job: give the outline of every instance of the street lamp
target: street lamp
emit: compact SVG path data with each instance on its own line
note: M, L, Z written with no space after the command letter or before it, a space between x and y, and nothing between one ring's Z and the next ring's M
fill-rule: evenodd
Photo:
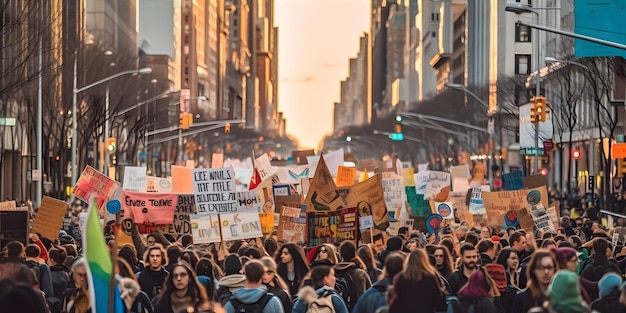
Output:
M141 74L149 74L152 72L151 68L144 68L133 70L124 71L107 77L85 86L81 88L77 88L77 63L75 59L73 73L74 74L73 81L72 110L72 130L71 153L71 184L72 186L76 184L77 176L77 108L77 94L81 92L124 75L134 74L132 75ZM108 119L109 113L107 109L106 118ZM74 196L71 196L71 201L73 201Z
M539 13L535 10L527 5L516 2L513 3L507 3L505 6L505 11L514 13L518 15L526 13L532 13L536 15L537 20L537 24L539 24ZM540 73L541 68L540 61L540 48L539 31L535 28L536 56L535 54L536 62L536 86L535 97L540 96L540 84L541 80ZM539 121L535 121L535 153L533 170L534 174L538 173L539 167L539 155L538 151L539 147Z
M558 64L562 63L565 64L569 64L577 66L582 68L586 70L589 70L589 68L585 65L581 63L575 61L565 60L561 60L557 59L554 57L546 57L545 60L546 65L553 64Z

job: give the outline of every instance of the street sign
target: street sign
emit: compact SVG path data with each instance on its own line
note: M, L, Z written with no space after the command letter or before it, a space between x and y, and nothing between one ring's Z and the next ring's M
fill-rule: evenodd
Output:
M543 141L543 146L544 150L548 152L552 150L554 147L554 143L551 141Z
M535 153L535 148L524 148L519 150L522 155L528 155L532 156L537 154L538 155L543 155L544 153L544 148L538 148L537 153Z
M402 133L391 133L390 138L394 141L400 141L404 140L404 134Z
M15 126L16 124L16 118L10 117L0 117L0 126Z

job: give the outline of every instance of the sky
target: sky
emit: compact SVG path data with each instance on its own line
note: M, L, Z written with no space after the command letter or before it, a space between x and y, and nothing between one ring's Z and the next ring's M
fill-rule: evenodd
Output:
M359 47L359 39L369 28L369 12L370 0L275 0L275 26L279 27L278 54L279 69L278 100L279 110L283 111L287 120L287 132L299 139L302 148L316 148L324 135L332 132L333 110L333 103L340 101L340 82L347 77L349 68L349 58L356 57Z

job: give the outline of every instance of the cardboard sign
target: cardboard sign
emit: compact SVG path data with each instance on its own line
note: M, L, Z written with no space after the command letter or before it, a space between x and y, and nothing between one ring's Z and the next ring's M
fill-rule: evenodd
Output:
M532 189L533 188L537 188L543 186L547 186L547 177L543 175L539 174L530 176L523 178L523 184L524 188Z
M234 213L238 212L234 174L232 168L219 168L205 169L201 168L192 170L192 174L193 192L196 198L196 202L198 215L226 213Z
M94 196L97 198L97 202L98 208L101 208L105 200L112 197L115 192L120 186L120 184L98 171L92 167L87 165L81 174L72 192L77 198L85 202L89 202L91 197Z
M384 172L383 175L382 183L385 201L388 211L390 224L391 223L398 221L400 213L406 211L406 200L405 189L403 185L403 178L395 173L391 172Z
M326 164L324 156L322 156L317 163L317 167L306 198L304 203L308 212L323 211L334 211L342 204L337 204L329 205L335 202L341 200L338 193L334 180ZM344 205L343 207L348 207Z
M332 176L336 175L338 167L344 164L344 149L339 149L334 151L324 154L323 158L326 160L324 161ZM310 170L311 168L310 174L314 174L313 169L318 167L318 163L322 156L308 156L307 159ZM309 175L311 179L314 175Z
M15 199L10 201L8 201L0 202L0 211L15 211L17 208Z
M482 192L482 196L487 214L489 224L504 225L504 216L508 210L518 210L522 208L526 208L528 205L526 198L527 194L527 190L520 190L516 191L485 192Z
M190 194L194 192L193 179L192 172L193 168L178 166L171 166L171 175L172 173L171 182L171 189L172 193L181 194Z
M442 202L447 200L450 189L450 173L446 172L430 171L429 176L424 194L424 198L433 198L435 201Z
M224 163L224 154L222 153L212 153L211 164L211 168L222 168Z
M280 207L280 215L277 233L278 240L299 244L307 242L306 234L307 230L306 212L302 209L301 204L295 203L285 203L287 204Z
M518 220L520 228L525 230L528 232L532 232L534 227L534 221L527 208L521 208L517 210L516 211Z
M341 165L338 168L337 172L336 185L338 187L349 186L354 184L355 183L356 175L356 168L352 167L348 167Z
M146 167L124 166L124 173L123 188L130 191L145 192L147 191L146 174Z
M169 178L165 178L150 176L146 176L146 191L149 192L172 193L172 180Z
M337 244L345 240L352 241L356 247L357 239L357 215L356 208L347 208L331 212L326 212L322 213L316 212L307 214L308 228L308 247L320 246L323 243Z
M43 237L52 240L56 240L61 229L64 217L67 212L68 206L66 202L46 196L44 196L36 216L32 230L32 232L39 234Z

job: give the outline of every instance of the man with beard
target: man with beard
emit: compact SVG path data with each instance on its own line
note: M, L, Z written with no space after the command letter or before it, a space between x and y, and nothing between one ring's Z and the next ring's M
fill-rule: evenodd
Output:
M457 270L450 274L447 278L450 287L450 291L452 295L456 295L461 288L467 283L470 276L473 273L478 269L479 255L477 250L473 244L469 243L465 243L461 246L460 251L462 263Z
M138 281L142 291L144 292L152 299L157 296L160 292L164 282L169 273L162 267L166 263L165 256L165 251L159 243L148 247L144 255L144 263L149 265L140 272L137 273Z

